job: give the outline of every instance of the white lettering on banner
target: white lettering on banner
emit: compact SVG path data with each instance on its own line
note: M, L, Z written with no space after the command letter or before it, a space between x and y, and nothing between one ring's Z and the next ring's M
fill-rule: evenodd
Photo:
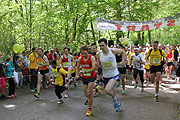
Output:
M113 21L102 19L98 20L97 23L97 30L109 30L126 31L141 31L157 29L161 28L174 26L179 25L180 25L180 18L174 19L166 20L166 18L163 18L161 19L149 21L145 21L137 22L133 21L131 22L117 21Z

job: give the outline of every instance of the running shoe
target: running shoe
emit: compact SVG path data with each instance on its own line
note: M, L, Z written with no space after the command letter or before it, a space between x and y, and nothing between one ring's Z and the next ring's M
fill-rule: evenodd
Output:
M37 93L33 95L35 96L33 97L39 98L40 97L39 93Z
M151 78L149 76L149 82L151 82Z
M66 93L64 97L64 98L68 98L69 97L69 93Z
M44 86L45 89L49 88L49 85L48 84Z
M126 93L125 89L122 89L122 95L125 95L125 91Z
M92 114L92 110L88 109L87 114L86 112L86 116L91 116Z
M88 100L86 100L86 103L85 101L84 105L88 105Z
M35 89L31 89L30 92L34 93L36 90Z
M3 93L0 97L1 98L6 98L6 97Z
M96 91L94 92L93 93L94 98L96 95L97 97L97 92Z
M155 96L154 98L155 102L159 102L158 96Z
M101 90L99 85L98 84L96 88L98 92L100 94L101 94Z
M60 104L64 103L64 102L61 98L58 102L58 104Z
M138 83L135 83L134 89L135 88L136 89L138 85Z
M16 96L12 95L7 97L11 98L14 98Z
M114 108L117 108L118 104L117 98L116 97L113 101L114 105Z
M132 81L132 85L136 84L135 83L135 81Z
M119 112L121 109L123 105L123 102L121 100L116 109L116 112Z
M141 93L145 92L144 91L144 88L141 88Z
M76 82L74 82L74 86L76 89L77 85Z

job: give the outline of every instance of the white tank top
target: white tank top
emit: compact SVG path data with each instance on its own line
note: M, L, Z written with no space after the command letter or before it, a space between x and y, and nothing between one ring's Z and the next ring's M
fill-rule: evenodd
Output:
M100 50L100 60L102 67L103 73L103 77L106 78L110 78L118 75L119 74L117 66L116 59L114 55L111 50L111 49L108 48L109 51L107 56L103 54L102 50Z

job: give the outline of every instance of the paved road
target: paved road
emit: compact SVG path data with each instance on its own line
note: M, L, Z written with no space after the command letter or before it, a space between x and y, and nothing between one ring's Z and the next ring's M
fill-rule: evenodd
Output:
M36 100L30 92L28 87L21 89L17 89L18 96L15 98L0 100L0 120L178 120L178 109L180 102L180 94L178 90L173 88L172 86L178 86L178 84L174 83L173 80L167 80L165 79L161 88L160 93L160 102L158 103L154 102L153 98L154 90L153 85L149 84L151 83L146 84L145 91L144 93L141 93L139 88L135 89L130 85L126 85L127 89L126 95L122 96L121 94L121 87L115 89L119 98L123 101L124 105L121 112L115 112L112 105L112 101L110 97L105 94L102 87L102 94L94 98L93 112L93 116L87 118L85 115L87 108L84 104L86 99L83 94L82 89L82 84L80 81L77 88L71 88L71 93L70 98L66 98L64 104L57 104L57 99L54 92L54 88L42 89L41 98ZM127 81L127 84L131 82Z

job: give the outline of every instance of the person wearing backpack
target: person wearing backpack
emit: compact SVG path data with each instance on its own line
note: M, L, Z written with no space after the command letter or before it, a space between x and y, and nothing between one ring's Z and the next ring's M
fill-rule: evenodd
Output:
M130 64L131 66L133 60L133 75L136 83L135 84L134 88L136 89L138 86L137 76L139 73L141 84L141 92L144 92L144 86L143 88L144 79L144 75L143 77L144 73L144 69L143 64L145 64L144 56L140 53L139 52L139 48L135 48L134 50L134 54L131 55L131 58Z
M157 103L159 100L158 96L159 88L159 81L161 81L162 77L162 56L166 58L165 63L163 66L164 68L167 64L167 60L168 60L166 52L164 50L158 49L158 43L159 43L158 41L154 41L153 44L153 49L151 49L147 52L146 56L146 60L150 66L151 81L152 83L156 82L155 92L155 96L154 99ZM150 62L149 60L150 57Z

